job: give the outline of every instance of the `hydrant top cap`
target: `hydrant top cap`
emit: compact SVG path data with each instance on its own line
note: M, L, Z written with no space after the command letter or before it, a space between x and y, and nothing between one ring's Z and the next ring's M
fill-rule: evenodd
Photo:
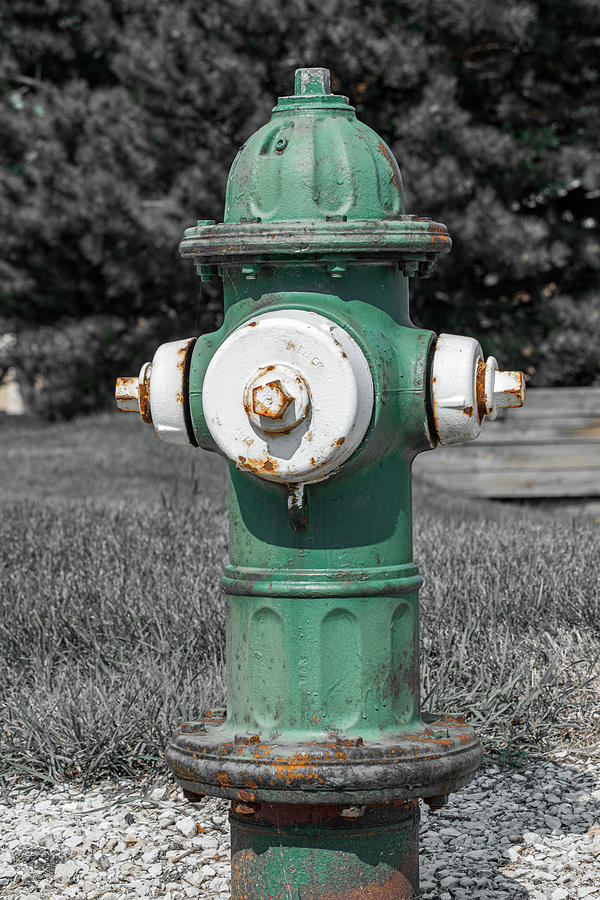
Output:
M295 94L280 98L271 119L247 139L234 160L228 177L223 223L202 220L186 230L179 248L182 256L193 259L197 266L247 263L255 267L258 259L282 262L330 262L336 254L401 261L403 274L428 276L438 254L450 251L451 241L445 226L425 218L406 214L400 170L392 152L380 136L360 120L346 97L330 93L330 71L324 68L300 68L295 73ZM246 277L257 277L255 268Z
M375 221L396 220L405 213L402 180L398 165L390 149L376 132L358 120L346 97L330 93L330 72L323 68L301 68L295 74L295 94L280 98L271 119L246 141L232 165L227 185L224 224L236 224L250 222L270 223L312 221Z

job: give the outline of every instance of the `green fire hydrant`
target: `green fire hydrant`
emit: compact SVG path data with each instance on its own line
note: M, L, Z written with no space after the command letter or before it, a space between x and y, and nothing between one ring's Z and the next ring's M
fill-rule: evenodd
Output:
M208 795L231 799L232 900L400 898L418 897L418 797L437 807L473 778L482 758L479 740L461 716L423 714L419 703L418 570L412 558L411 463L416 455L437 445L473 439L500 407L522 405L522 373L499 372L493 357L485 362L477 340L414 328L408 314L408 278L429 275L437 256L451 249L445 226L405 213L400 171L387 145L359 120L345 97L332 95L326 69L299 69L293 96L280 98L271 120L247 141L234 162L228 180L224 222L201 221L185 231L180 254L195 261L202 280L223 279L225 320L218 332L162 346L136 379L119 379L116 398L120 408L138 410L163 439L217 451L229 459L230 559L223 581L227 599L227 710L207 710L197 721L181 724L167 750L167 762L190 800Z

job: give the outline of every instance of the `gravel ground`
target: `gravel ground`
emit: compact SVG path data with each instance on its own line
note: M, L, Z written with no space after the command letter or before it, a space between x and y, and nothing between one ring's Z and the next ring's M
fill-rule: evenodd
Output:
M165 784L142 791L136 782L106 783L84 792L76 784L21 794L15 790L0 802L0 896L5 900L47 900L53 898L133 900L137 897L228 899L229 842L226 804L212 799L195 806L186 802L175 788ZM522 898L557 900L600 897L600 747L597 753L586 758L571 756L565 750L547 759L530 759L522 769L487 767L472 785L450 798L449 806L436 813L422 809L421 854L421 883L423 900Z

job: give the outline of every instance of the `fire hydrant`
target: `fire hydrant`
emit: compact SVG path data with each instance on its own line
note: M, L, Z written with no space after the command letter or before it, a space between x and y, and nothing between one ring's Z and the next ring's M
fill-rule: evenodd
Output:
M227 706L180 725L167 750L167 762L190 800L209 795L231 800L232 900L418 897L418 797L435 808L472 779L481 761L480 741L463 716L422 714L419 696L418 593L422 580L412 559L411 464L416 454L442 444L472 440L501 407L522 405L524 386L521 372L501 372L473 338L435 333L412 326L408 306L408 278L428 276L439 254L448 252L452 243L444 225L405 213L400 169L386 144L357 118L346 97L331 94L327 69L298 69L294 95L280 98L270 121L245 143L230 169L223 224L204 219L185 232L179 251L195 262L202 280L223 279L225 319L218 332L161 346L137 379L118 379L116 395L120 409L137 409L163 439L219 452L229 460L230 561L223 580L227 601Z

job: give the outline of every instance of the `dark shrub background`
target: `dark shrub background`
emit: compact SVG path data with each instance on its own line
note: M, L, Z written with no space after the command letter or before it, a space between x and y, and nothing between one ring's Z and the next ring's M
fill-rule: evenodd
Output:
M453 253L438 265L431 281L413 282L414 319L419 325L477 335L504 366L523 368L531 385L592 384L599 379L600 318L598 204L600 198L599 95L600 8L591 0L465 0L451 4L438 0L317 2L313 0L223 0L203 3L196 0L9 0L0 16L3 49L0 68L0 330L17 338L0 344L0 374L14 364L30 408L53 419L111 404L115 375L133 374L161 340L209 329L218 323L220 304L217 288L202 286L176 251L182 230L198 218L221 218L228 168L243 141L268 118L276 95L291 93L295 67L321 65L331 68L334 90L348 95L361 118L383 135L398 158L405 181L408 210L446 223L454 239Z

